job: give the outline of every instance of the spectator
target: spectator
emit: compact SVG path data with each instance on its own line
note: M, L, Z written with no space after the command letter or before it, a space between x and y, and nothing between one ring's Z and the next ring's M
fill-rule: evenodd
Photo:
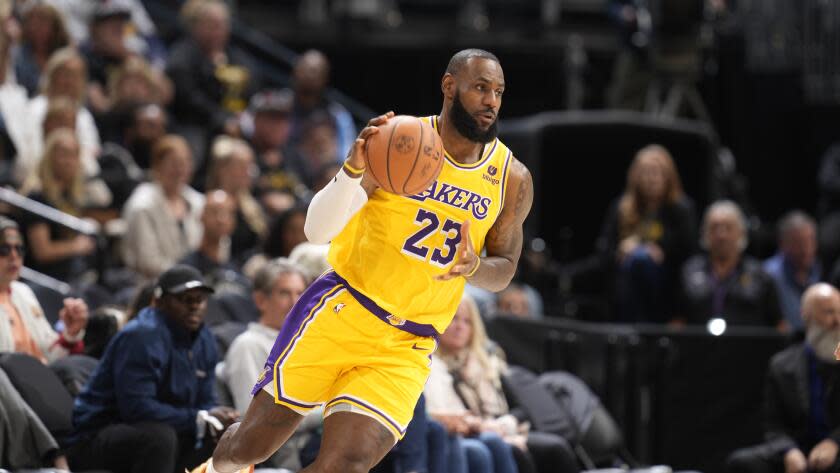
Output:
M306 277L308 282L312 282L319 276L332 268L327 259L329 248L329 244L316 244L308 242L302 242L294 247L288 257L291 262L299 267Z
M201 227L200 218L204 202L202 195L187 185L192 176L192 156L186 141L178 135L167 135L157 141L152 152L152 182L139 185L124 206L123 217L127 225L122 250L125 264L147 278L153 278L197 247L201 237Z
M568 443L561 436L540 432L529 432L527 427L510 414L508 405L501 388L501 378L506 366L497 350L492 350L476 305L469 296L464 296L451 324L441 336L439 352L432 356L431 373L425 389L429 412L437 419L441 420L448 430L460 433L477 434L482 442L490 433L501 435L504 441L519 454L520 469L534 463L540 472L578 472L575 455ZM503 466L496 456L495 471L501 471L514 465Z
M232 198L224 190L214 190L205 195L205 202L201 216L202 230L202 238L198 248L187 255L179 262L198 269L206 279L213 273L220 270L236 271L236 267L230 262L230 238L236 222L236 205Z
M806 341L792 346L777 354L770 360L765 385L765 443L735 451L727 461L727 473L758 473L778 471L793 473L836 471L838 446L840 442L840 393L834 388L840 376L840 368L834 354L840 340L840 295L836 288L825 283L819 283L809 287L804 293L801 303L803 321L806 333Z
M335 140L337 144L335 159L340 161L347 155L356 137L356 129L351 115L342 105L326 97L326 90L329 82L330 68L329 60L324 54L316 50L308 50L299 56L293 68L294 111L292 117L292 142L298 144L303 141L305 125L314 114L325 113L332 123L331 131L335 134Z
M175 88L173 107L174 117L193 148L199 164L203 163L209 137L220 132L235 136L239 134L237 114L245 109L253 90L259 90L260 80L256 75L257 68L252 66L250 57L243 52L229 45L230 16L226 3L216 0L196 2L187 20L191 36L176 44L172 49L167 68L168 75L172 78Z
M80 166L80 145L73 131L65 127L52 131L47 140L45 152L35 172L23 183L21 193L36 201L74 216L79 216L95 202L111 201L107 189L87 184ZM57 279L73 283L78 282L81 277L91 266L88 257L96 250L96 240L90 236L84 235L33 213L26 213L25 229L27 240L32 251L31 267ZM99 192L107 195L98 196Z
M543 317L539 310L535 310L532 300L539 297L536 291L521 284L515 283L511 283L507 288L497 294L496 312L499 314L510 315L525 319L537 319Z
M203 325L208 295L211 291L194 268L177 265L162 273L156 285L154 305L142 310L110 343L91 379L76 400L73 414L74 434L66 454L73 470L98 469L125 472L181 472L198 464L212 452L217 435L239 416L233 409L216 406L214 368L218 358L212 333Z
M0 215L0 352L15 352L28 354L46 363L71 354L80 354L84 352L83 340L88 318L88 307L81 299L66 298L58 315L64 326L62 333L56 333L50 325L39 302L30 288L18 280L23 261L25 250L17 222Z
M625 192L612 207L603 226L597 245L607 267L616 267L616 292L619 317L624 322L664 322L672 315L674 302L670 296L676 288L674 282L681 265L694 249L695 221L693 206L683 192L680 178L672 158L666 149L658 145L649 145L637 153L628 171Z
M260 313L259 321L248 324L248 329L234 340L226 354L222 377L232 394L235 408L241 412L245 412L251 401L251 390L259 376L289 311L307 287L307 281L300 269L280 259L270 261L259 270L253 281L253 298ZM292 440L286 443L272 458L272 466L298 471L301 467L298 457L298 449L306 442L313 427L320 426L320 413L308 415L304 421L306 425L295 433Z
M122 139L120 126L130 120L130 115L139 104L151 104L159 106L166 105L171 99L171 85L168 81L163 79L141 58L133 56L126 59L108 78L107 89L107 111L97 116L99 129L103 140L118 141Z
M290 126L290 116L293 106L293 97L289 89L263 91L252 96L247 117L251 120L247 126L243 126L243 133L248 139L255 152L260 172L260 176L257 185L257 193L264 208L272 215L276 215L292 207L297 199L305 199L309 193L302 181L305 171L304 162L293 146L289 146Z
M231 256L238 260L244 259L257 248L264 239L267 232L267 223L261 207L251 193L258 171L254 161L253 151L245 141L223 136L216 140L212 150L212 160L208 176L207 190L222 189L231 196L236 206L236 222L231 239Z
M75 49L65 47L55 52L46 64L45 77L41 94L31 100L26 111L28 132L23 143L15 143L18 150L22 175L27 175L37 164L44 146L43 124L50 100L60 97L68 98L78 104L75 129L80 143L80 154L84 175L88 177L95 176L99 173L97 157L101 148L100 137L92 115L84 106L87 75L84 61Z
M303 228L306 216L306 209L302 207L294 207L281 214L272 222L265 240L262 246L262 252L254 255L243 265L243 273L250 278L266 260L279 257L289 257L294 248L307 241Z
M88 40L82 43L79 49L86 62L88 73L88 91L87 95L90 107L94 114L101 115L109 109L110 105L106 92L108 77L114 73L124 62L130 54L125 42L124 33L131 16L130 10L124 5L119 2L98 2L90 19Z
M808 215L800 211L794 211L785 215L781 220L778 227L779 250L777 254L764 262L763 268L772 278L776 286L782 313L788 325L794 330L799 331L803 329L800 307L800 300L805 289L819 281L822 273L822 268L817 258L817 226L815 221Z
M71 41L61 12L48 3L42 0L33 0L25 3L21 10L22 22L22 28L20 41L13 51L13 65L17 83L24 87L30 97L36 95L42 74L50 57L55 52L70 45Z
M114 117L114 127L119 130L114 139L105 143L100 158L101 176L111 192L113 197L112 208L121 209L134 190L146 177L145 171L150 167L152 146L166 134L166 114L160 106L153 104L141 104L128 107L124 117Z
M781 312L775 286L771 278L762 270L759 262L743 254L748 244L746 219L736 203L729 201L717 201L708 208L703 218L701 244L707 251L707 255L695 255L684 264L681 277L683 299L677 322L687 322L693 324L706 324L709 319L722 318L729 325L750 325L774 327L783 331L787 326Z
M297 151L301 157L302 165L300 169L301 175L305 182L310 188L314 188L318 179L318 173L332 164L341 164L341 158L338 150L337 131L331 117L324 112L317 112L309 115L306 120L301 126L300 135L296 144Z

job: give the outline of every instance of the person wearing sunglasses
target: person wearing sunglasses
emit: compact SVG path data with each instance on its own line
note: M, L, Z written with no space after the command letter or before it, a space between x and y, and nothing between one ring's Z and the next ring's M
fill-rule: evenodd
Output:
M18 281L25 254L25 249L18 223L6 217L0 215L0 352L15 352L28 354L46 363L71 354L79 354L84 352L83 340L88 318L88 308L83 300L75 298L65 298L63 307L58 314L64 326L63 332L57 333L50 324L39 301L31 289L25 284Z

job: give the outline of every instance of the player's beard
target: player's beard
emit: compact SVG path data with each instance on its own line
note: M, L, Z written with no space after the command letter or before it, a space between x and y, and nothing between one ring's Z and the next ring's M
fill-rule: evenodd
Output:
M827 329L822 327L815 323L811 323L806 330L806 341L813 349L817 358L824 362L837 363L834 356L834 352L840 342L840 330L836 329Z
M488 143L494 140L498 134L497 119L485 130L482 130L479 126L477 121L470 115L461 102L459 92L456 91L453 102L449 111L449 116L456 130L463 136L471 141L481 143Z

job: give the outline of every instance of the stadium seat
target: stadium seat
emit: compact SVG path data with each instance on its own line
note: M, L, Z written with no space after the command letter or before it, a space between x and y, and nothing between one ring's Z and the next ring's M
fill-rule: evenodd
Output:
M64 438L72 433L72 420L73 398L64 386L61 380L53 371L36 359L26 354L14 353L0 354L0 367L8 376L10 380L22 397L37 415L60 444Z

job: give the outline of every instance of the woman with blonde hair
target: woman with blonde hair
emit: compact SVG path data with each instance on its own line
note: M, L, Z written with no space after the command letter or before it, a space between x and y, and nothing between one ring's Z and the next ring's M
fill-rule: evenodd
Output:
M616 294L620 320L626 322L664 322L673 315L673 283L677 278L680 266L694 250L696 237L696 216L692 202L683 191L681 180L671 155L664 146L653 144L645 147L637 152L629 168L624 192L611 209L603 226L597 246L608 267L614 267L616 274Z
M244 140L222 136L214 142L211 152L211 160L207 183L207 190L221 189L233 196L236 203L236 227L231 237L231 256L240 262L260 247L266 236L268 227L263 209L254 197L252 192L258 172L252 148Z
M507 368L502 351L488 338L476 304L470 296L465 294L450 325L440 337L438 350L432 356L431 372L424 391L427 399L427 409L432 417L442 423L449 432L466 435L465 444L469 460L471 450L481 448L473 443L476 439L491 451L494 460L492 470L476 468L474 463L470 461L470 471L519 471L523 473L534 470L541 473L558 472L578 472L576 458L570 446L562 437L550 433L530 431L527 424L519 422L511 413L503 391L501 379ZM498 445L499 437L504 443L505 450Z
M188 185L192 177L193 169L192 153L185 139L177 135L166 135L156 142L152 151L151 169L152 181L137 186L123 207L123 217L128 227L122 242L122 253L125 264L146 278L153 279L171 267L192 250L198 247L202 233L201 216L204 204L204 196Z
M31 0L24 3L21 12L22 27L20 41L13 51L14 69L17 82L26 89L29 96L33 96L37 93L42 74L50 57L54 52L71 44L71 40L61 12L54 6L43 0Z
M67 47L55 51L47 62L42 79L41 94L29 101L26 112L25 123L27 128L23 137L25 143L14 143L18 148L21 164L27 172L36 166L44 146L43 124L51 101L60 98L70 100L77 104L76 119L76 131L80 146L80 157L84 176L91 177L99 174L99 165L97 159L101 145L100 136L92 114L84 105L87 76L86 66L83 59L73 47Z
M85 179L81 169L79 156L80 146L74 131L66 128L60 128L51 132L46 142L44 154L36 170L27 179L21 189L21 193L34 200L79 218L95 198L91 189L86 186ZM33 214L27 214L24 220L25 233L32 254L27 263L33 268L57 279L72 283L84 273L89 267L86 257L95 251L96 245L93 238L81 234Z

